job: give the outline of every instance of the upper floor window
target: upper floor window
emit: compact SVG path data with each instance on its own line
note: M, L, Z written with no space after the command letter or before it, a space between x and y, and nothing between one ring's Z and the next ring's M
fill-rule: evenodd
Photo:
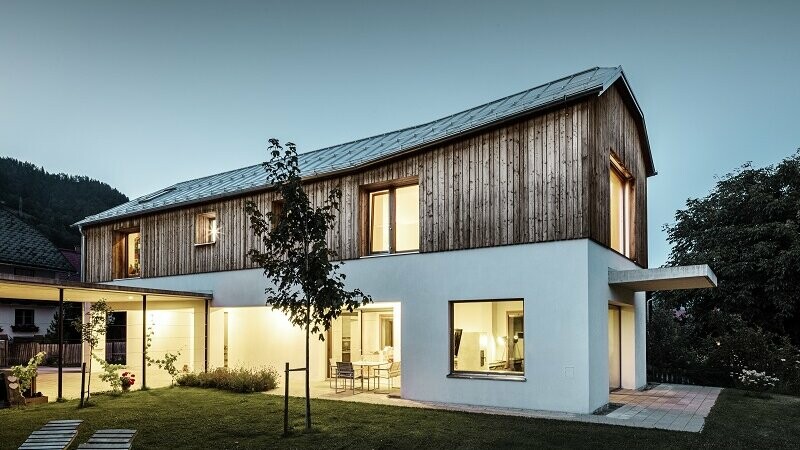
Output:
M282 214L284 204L283 200L275 200L271 202L271 211L273 215L272 217L271 228L273 231L277 227L280 221L280 218Z
M216 213L214 212L207 212L207 213L198 214L196 222L196 244L211 244L216 242L218 235L218 227Z
M633 229L632 224L632 216L633 180L626 170L616 159L612 157L610 172L610 239L609 243L611 248L628 257L631 257L631 242Z
M128 230L115 232L113 252L113 262L112 267L114 278L118 279L123 278L135 278L141 275L140 257L141 241L141 235L139 229Z
M369 192L369 219L368 248L370 254L384 254L415 251L419 249L419 184L398 187L390 187L386 189Z

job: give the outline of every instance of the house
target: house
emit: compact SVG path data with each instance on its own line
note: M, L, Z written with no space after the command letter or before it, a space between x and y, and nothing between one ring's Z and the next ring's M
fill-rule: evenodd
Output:
M310 197L317 203L336 185L344 192L338 222L327 239L343 260L348 285L370 293L375 303L338 318L324 341L312 341L311 378L324 381L331 362L371 358L402 360L401 396L409 399L491 406L589 413L608 404L610 388L642 388L646 383L646 290L713 287L717 281L708 266L648 270L647 223L647 179L656 174L642 112L620 67L590 69L431 122L302 154L299 159ZM149 322L185 350L179 364L199 371L206 366L303 366L304 335L281 314L264 307L265 279L245 253L258 243L249 229L243 206L251 199L264 211L282 207L259 164L179 183L79 221L83 239L83 281L134 288L202 292L213 296L205 311L176 302L161 303L158 316L146 316L132 302L129 337Z
M77 268L71 264L67 256L80 259L79 252L59 249L42 234L19 218L16 213L0 205L0 274L51 279L73 279L79 276ZM47 330L56 311L56 304L39 301L35 298L28 298L0 303L0 334L3 338L28 337L44 334ZM0 297L4 297L1 290Z

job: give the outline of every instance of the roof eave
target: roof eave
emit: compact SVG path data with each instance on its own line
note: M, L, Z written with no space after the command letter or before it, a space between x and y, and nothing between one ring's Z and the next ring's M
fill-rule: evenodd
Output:
M622 67L618 65L618 74L614 77L610 78L604 85L600 93L601 94L611 87L615 83L620 80L625 88L625 89L635 108L642 125L642 136L647 154L647 176L649 177L657 175L657 172L655 168L650 144L643 112L632 90Z

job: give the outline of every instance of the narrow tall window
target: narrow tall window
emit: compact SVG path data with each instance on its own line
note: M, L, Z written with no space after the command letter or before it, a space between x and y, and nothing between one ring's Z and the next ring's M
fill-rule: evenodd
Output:
M613 158L610 170L610 205L609 209L610 217L610 239L609 244L611 248L628 257L631 257L631 247L630 243L632 238L631 209L632 191L633 187L632 178L628 176L620 164Z
M419 186L415 184L401 187L392 187L387 189L371 192L369 196L369 254L383 254L415 251L419 249Z
M216 213L212 212L198 214L196 222L196 243L200 245L205 244L212 244L217 241L218 233L218 229Z
M112 271L115 279L140 277L141 273L140 261L141 235L138 229L133 230L119 231L114 233L114 240L112 264Z

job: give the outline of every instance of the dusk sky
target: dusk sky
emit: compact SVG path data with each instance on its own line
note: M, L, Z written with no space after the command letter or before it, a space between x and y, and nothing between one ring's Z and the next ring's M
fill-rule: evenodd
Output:
M800 147L800 1L724 2L610 2L465 2L256 2L140 1L0 1L0 154L32 162L50 171L85 175L104 181L133 198L177 182L261 162L269 137L295 141L302 152L432 120L590 67L622 65L645 114L657 175L649 180L650 267L662 265L670 249L661 230L687 198L705 195L719 176L750 160L757 165L774 164Z

